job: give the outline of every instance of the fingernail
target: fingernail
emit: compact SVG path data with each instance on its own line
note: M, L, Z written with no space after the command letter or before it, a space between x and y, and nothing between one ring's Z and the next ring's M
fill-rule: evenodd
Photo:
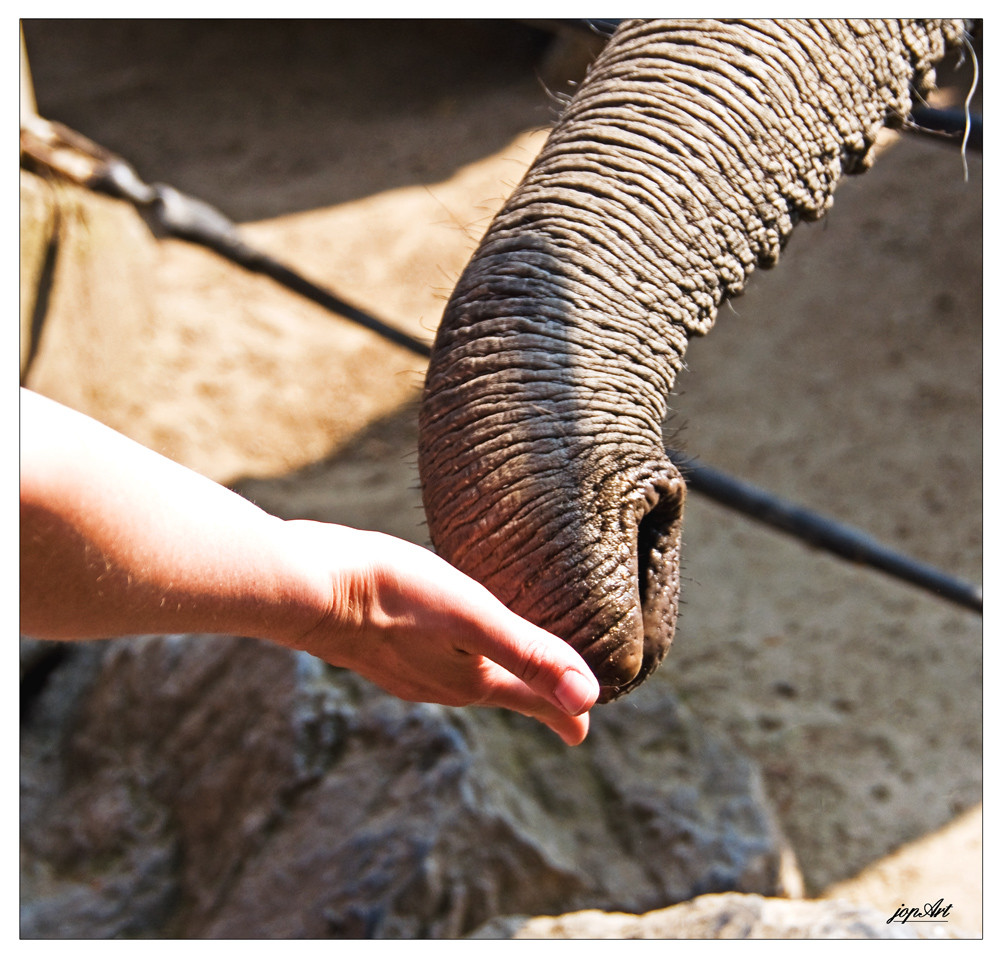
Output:
M575 716L588 709L593 702L596 696L593 682L576 670L567 670L563 674L555 688L554 695L564 710L569 714Z

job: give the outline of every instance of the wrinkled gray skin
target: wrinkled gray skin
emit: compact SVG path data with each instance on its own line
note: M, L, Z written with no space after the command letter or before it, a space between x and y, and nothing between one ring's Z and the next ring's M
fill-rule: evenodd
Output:
M818 219L830 206L838 176L865 169L877 131L908 116L913 92L933 83L933 64L964 35L964 21L824 21L631 21L623 24L591 69L536 161L491 227L454 290L437 335L421 408L419 463L430 535L439 554L484 584L513 610L571 642L597 674L605 702L635 687L655 668L670 647L676 622L684 480L663 453L661 425L689 337L707 333L723 300L738 295L754 266L773 266L796 221Z

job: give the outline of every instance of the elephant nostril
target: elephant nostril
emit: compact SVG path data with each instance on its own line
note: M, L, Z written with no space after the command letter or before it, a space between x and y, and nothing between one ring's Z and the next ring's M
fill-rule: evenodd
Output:
M643 610L644 628L649 639L650 624L658 631L662 614L667 609L664 605L664 591L675 585L676 565L685 490L683 479L678 476L661 484L651 485L646 494L645 500L641 503L637 533L637 567L640 604Z
M601 700L612 700L639 685L659 664L671 646L676 624L681 520L685 495L685 482L671 465L668 470L646 484L641 498L635 502L635 544L638 609L642 622L636 626L642 638L633 641L629 649L630 676L620 681L616 687L602 688ZM617 673L625 678L624 667Z
M586 640L584 656L601 683L600 702L609 702L637 687L658 665L670 647L676 622L681 520L685 495L685 482L670 462L661 462L651 470L643 469L645 477L628 481L631 491L626 493L618 527L625 537L618 539L622 561L632 561L631 593L615 591L620 617L594 641Z

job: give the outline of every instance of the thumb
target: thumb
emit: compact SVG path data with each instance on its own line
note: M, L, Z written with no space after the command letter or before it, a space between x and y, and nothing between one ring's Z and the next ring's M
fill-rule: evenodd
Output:
M490 629L484 646L477 648L478 652L503 667L543 698L548 700L570 716L577 716L591 709L598 699L600 689L598 681L582 657L565 641L521 618L501 605L505 626L500 629Z
M520 680L536 694L571 716L583 714L595 704L601 691L598 681L584 660L567 642L524 619L508 608L484 586L429 552L424 552L425 568L432 576L430 591L440 591L441 582L450 581L447 603L450 611L463 625L461 629L463 649L491 660Z
M553 696L561 707L568 715L576 716L584 713L592 708L596 702L599 694L599 684L588 667L585 673L576 669L566 669L559 678L552 692Z

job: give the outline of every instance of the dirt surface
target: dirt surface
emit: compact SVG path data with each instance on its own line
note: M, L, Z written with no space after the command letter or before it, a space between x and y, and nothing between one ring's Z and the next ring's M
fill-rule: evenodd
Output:
M451 286L492 214L535 153L574 75L546 33L512 21L137 22L24 22L39 110L125 156L147 181L163 181L217 206L245 226L246 236L363 307L429 340ZM970 153L966 183L958 150L917 136L889 136L873 172L842 184L831 216L796 232L776 271L757 275L706 340L693 343L675 401L667 440L709 463L854 525L907 553L974 582L982 581L982 163ZM705 721L757 757L811 894L858 895L887 910L945 899L955 923L975 935L982 927L982 618L906 585L814 551L692 495L685 525L683 612L674 649L642 694L666 681ZM181 243L167 240L149 275L159 306L154 326L134 329L135 357L120 360L116 385L56 354L52 333L27 381L247 494L272 511L378 529L426 543L416 479L414 406L422 378L422 360ZM943 99L955 101L968 75L945 68Z

